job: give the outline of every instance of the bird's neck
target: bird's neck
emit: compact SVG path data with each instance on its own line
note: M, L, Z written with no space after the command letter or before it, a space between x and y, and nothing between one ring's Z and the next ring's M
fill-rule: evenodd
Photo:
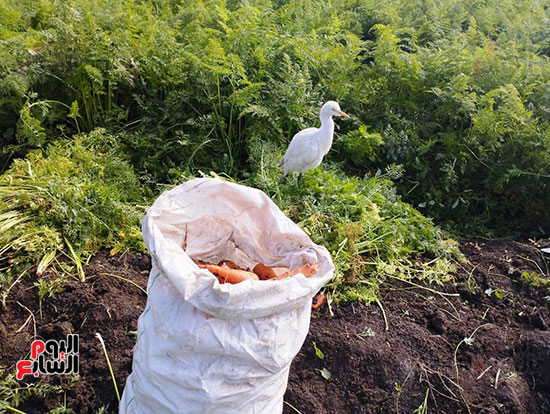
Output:
M320 146L323 150L324 154L328 153L332 145L333 140L334 126L334 122L331 115L323 115L323 113L320 117L321 122L321 126L319 130L319 134Z

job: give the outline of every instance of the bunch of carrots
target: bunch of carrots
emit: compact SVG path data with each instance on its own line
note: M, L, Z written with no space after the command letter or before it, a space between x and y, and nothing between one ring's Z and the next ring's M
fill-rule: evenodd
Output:
M259 263L251 271L247 269L243 269L230 260L224 260L216 264L211 263L198 259L191 259L199 268L208 270L217 278L220 283L229 283L234 284L239 283L245 280L281 280L295 275L301 273L306 277L310 277L314 275L318 272L319 268L318 264L306 264L298 268L292 270L285 267L272 267ZM326 299L324 293L316 296L316 302L312 305L313 309L318 309L325 303ZM186 249L186 239L183 245L184 252Z
M301 273L308 277L312 276L318 272L318 264L306 264L298 268L293 270L283 267L272 267L266 266L260 263L255 266L253 271L247 270L241 268L233 262L225 259L217 264L210 263L196 259L192 259L196 265L200 268L208 270L217 277L220 283L227 283L236 284L248 279L255 280L281 280L295 275Z

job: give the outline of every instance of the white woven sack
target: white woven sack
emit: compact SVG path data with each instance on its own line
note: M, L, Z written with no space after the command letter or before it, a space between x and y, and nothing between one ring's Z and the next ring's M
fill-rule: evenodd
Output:
M291 362L302 346L309 328L313 295L332 278L334 267L326 248L314 244L302 230L282 213L262 191L216 179L194 179L161 195L149 210L143 222L143 236L152 258L152 268L149 279L147 305L138 322L138 337L134 350L132 374L128 377L120 405L119 414L273 414L282 413L283 401ZM249 280L236 284L221 284L210 272L198 268L189 257L196 257L212 262L228 259L245 268L252 268L258 263L296 268L306 263L319 263L319 272L308 279L301 274L279 281L263 281ZM187 232L187 252L181 249Z

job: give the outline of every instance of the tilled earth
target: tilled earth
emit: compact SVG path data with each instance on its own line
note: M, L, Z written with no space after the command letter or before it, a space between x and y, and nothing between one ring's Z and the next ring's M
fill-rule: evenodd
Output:
M470 263L459 264L453 282L442 286L409 284L390 280L382 291L381 306L344 305L333 309L332 317L326 307L314 312L309 335L292 365L283 414L384 413L425 413L539 414L550 413L550 281L549 264L535 246L509 241L477 241L464 241L460 246ZM117 399L103 351L95 335L98 331L104 339L120 392L131 369L132 350L137 320L145 305L146 295L134 285L109 275L120 275L145 289L150 265L148 256L131 253L112 257L105 250L93 258L85 269L87 278L86 284L69 278L63 292L42 300L41 313L35 281L30 276L23 279L9 295L6 309L0 311L0 366L13 373L17 361L28 356L32 339L63 339L68 332L80 334L80 378L70 383L69 377L52 375L41 378L44 383L63 386L64 390L28 398L16 408L28 414L45 413L64 406L79 414L117 411ZM325 354L323 360L316 355L313 343ZM46 273L43 278L50 281L55 275Z

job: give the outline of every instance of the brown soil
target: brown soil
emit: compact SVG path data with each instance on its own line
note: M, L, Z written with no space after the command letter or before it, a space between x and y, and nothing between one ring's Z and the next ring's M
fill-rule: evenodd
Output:
M547 265L538 250L530 246L508 241L479 242L463 242L461 249L471 262L460 266L455 276L455 283L443 287L429 286L439 291L459 296L444 296L428 290L401 283L392 283L385 289L381 302L388 318L387 331L381 309L376 306L345 306L334 310L335 316L331 319L326 308L312 321L309 335L294 363L285 400L303 413L411 413L425 402L426 410L418 413L542 414L550 412L550 290L545 287L524 288L518 281L524 271L549 274ZM327 368L333 376L327 381L321 376L319 370ZM314 354L313 341L324 354L323 361ZM297 413L287 405L284 414Z
M17 333L30 315L24 306L33 312L36 323L36 337L43 339L64 339L68 333L79 333L79 378L66 393L49 394L43 398L34 397L21 404L18 409L29 414L42 414L63 405L66 396L66 406L72 408L75 414L97 413L101 407L106 407L108 412L117 412L117 400L110 374L101 346L95 335L98 331L104 339L112 367L121 393L127 376L131 370L131 360L134 341L129 332L137 330L137 319L143 310L146 300L145 294L135 286L125 281L104 274L113 274L124 277L146 289L150 260L147 256L131 253L116 257L110 257L107 251L102 251L85 267L86 283L68 278L64 291L42 301L42 318L40 314L37 289L33 285L37 278L23 279L18 288L8 299L6 311L0 311L0 336L4 339L0 343L0 366L7 366L10 372L15 372L15 361L29 357L31 343L34 339L34 324L32 318L23 330ZM42 378L49 383L66 387L70 377L53 375ZM47 272L42 278L50 281L57 276ZM25 376L24 381L34 382L31 377Z
M376 306L346 305L334 309L331 317L326 307L314 312L308 337L292 365L283 414L411 413L423 405L427 409L418 413L542 414L550 412L550 290L546 285L530 286L521 282L523 272L541 275L550 281L549 265L534 246L508 241L463 242L461 249L471 262L460 265L455 275L455 282L442 286L421 287L390 281L382 293L381 303L386 314L388 327L386 331L381 307ZM145 303L145 295L131 283L100 274L109 273L125 277L145 288L149 258L135 253L111 258L107 252L100 252L86 268L87 282L68 281L64 292L43 300L41 318L34 281L29 276L9 297L7 310L0 312L0 364L13 373L15 362L28 354L34 335L33 319L17 333L32 311L36 320L36 335L44 339L60 339L70 332L80 334L80 378L66 392L28 399L17 408L27 413L45 413L66 403L76 413L96 413L103 406L111 413L117 410L116 396L107 365L95 333L99 331L105 340L120 392L130 371L133 339L128 332L136 330L136 323ZM68 377L48 376L43 379L53 384L68 385ZM324 353L324 360L317 357L312 342ZM321 374L324 368L332 375L327 381ZM54 275L46 273L45 278L50 281Z

